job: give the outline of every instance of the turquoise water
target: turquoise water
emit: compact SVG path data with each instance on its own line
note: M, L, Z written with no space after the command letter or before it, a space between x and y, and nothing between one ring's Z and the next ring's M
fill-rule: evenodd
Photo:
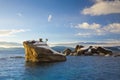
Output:
M5 51L7 50L0 52L0 80L120 80L120 57L109 57L91 56L69 56L67 57L67 61L64 62L48 63L35 64L27 63L24 60L24 58L19 58L11 57L10 59L10 56L23 56L25 55L21 52L25 52L21 50Z

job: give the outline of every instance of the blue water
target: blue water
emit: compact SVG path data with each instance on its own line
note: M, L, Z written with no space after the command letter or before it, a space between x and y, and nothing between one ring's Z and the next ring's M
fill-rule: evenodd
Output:
M64 62L48 63L35 64L27 63L24 60L24 58L16 58L13 56L24 56L24 50L22 49L18 50L20 49L14 51L14 49L12 50L0 50L0 80L120 80L120 57L109 57L91 56L69 56L67 57L67 61ZM12 56L14 57L11 57Z

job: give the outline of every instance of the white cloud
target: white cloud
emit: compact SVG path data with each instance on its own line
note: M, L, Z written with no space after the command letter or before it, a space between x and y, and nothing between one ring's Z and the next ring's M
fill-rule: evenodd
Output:
M113 24L109 24L105 26L102 27L104 28L100 28L94 31L98 32L96 33L100 35L112 33L116 34L120 34L120 23L111 23Z
M51 46L49 47L60 46L71 47L75 48L74 47L79 44L84 45L84 47L87 47L92 45L95 46L120 46L120 41L119 41L115 39L113 39L109 40L97 41L88 42L90 41L84 41L86 40L82 41L77 41L73 42L75 41L69 42L64 42L60 43L62 42L52 43L48 44ZM112 41L112 42L111 43L111 41Z
M106 41L105 39L106 43L118 43L116 44L120 45L120 39L106 39Z
M109 24L103 28L105 31L113 33L119 33L120 35L120 23L111 23L113 24Z
M13 29L9 30L0 30L0 37L8 36L12 36L16 34L17 33L29 31L30 30L18 29Z
M99 28L101 29L97 29L94 31L96 35L105 35L107 33L103 30L105 29Z
M120 13L120 1L119 0L109 1L100 0L96 0L95 4L88 8L83 9L82 14L86 15L90 14L88 15L104 15L116 13Z
M11 42L0 41L0 47L7 48L12 48L19 47L23 47L21 43Z
M87 22L83 22L85 23L79 24L76 26L75 25L76 28L87 29L97 29L101 27L101 25L99 24L94 23L92 24L88 24Z
M22 13L17 13L17 16L22 17L23 16Z
M77 33L76 36L78 36L87 37L91 35L91 33Z
M74 27L76 28L83 29L87 31L89 33L78 33L75 35L86 37L86 36L95 35L103 35L112 33L113 34L120 34L120 23L114 23L103 26L101 26L101 25L96 23L90 24L86 22L81 23L83 24L76 24L78 25Z
M48 21L49 23L52 19L52 15L49 15L48 17Z

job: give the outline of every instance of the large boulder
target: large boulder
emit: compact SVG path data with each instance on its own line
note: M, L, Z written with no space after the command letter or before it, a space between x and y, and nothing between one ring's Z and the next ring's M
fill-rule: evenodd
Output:
M80 49L84 47L85 46L80 45L76 45L74 52L78 52Z
M75 49L72 53L70 49L67 49L63 52L67 55L76 56L82 56L80 55L88 56L92 56L96 55L101 56L112 56L113 55L112 51L99 46L98 47L94 46L90 46L87 48L81 45L76 45Z
M66 56L71 54L72 50L68 48L64 50L63 53L63 54L67 55Z
M85 47L81 45L77 45L75 49L77 49L75 51L77 52L75 52L77 56L84 55L91 55L90 52L88 52L91 47L91 45L89 48L85 48Z
M106 49L102 47L98 47L97 50L97 51L99 54L100 55L106 56L107 55L112 55L113 54L112 51Z
M48 46L45 42L33 41L24 41L23 43L25 50L25 60L28 62L54 62L65 61L66 59L65 55L62 54L55 51Z

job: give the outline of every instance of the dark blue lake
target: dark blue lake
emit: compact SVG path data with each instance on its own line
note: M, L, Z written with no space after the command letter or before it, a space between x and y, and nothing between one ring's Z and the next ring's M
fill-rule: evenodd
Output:
M11 49L9 50L0 50L0 80L120 80L120 57L109 57L91 56L69 56L67 57L67 61L64 62L48 63L35 64L27 63L24 60L24 58L14 58L14 56L24 56L24 50L22 49Z

